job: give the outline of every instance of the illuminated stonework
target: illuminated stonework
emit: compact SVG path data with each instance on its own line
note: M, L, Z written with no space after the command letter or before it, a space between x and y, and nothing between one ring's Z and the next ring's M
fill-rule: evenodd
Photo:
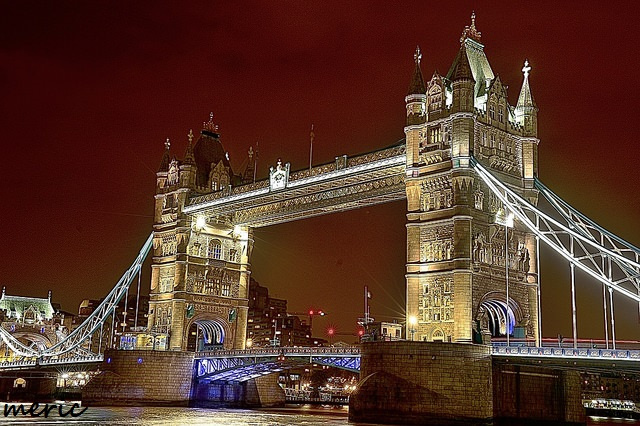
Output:
M219 139L218 129L211 117L194 146L189 132L189 144L182 163L170 157L168 142L157 179L154 245L149 321L157 332L170 334L170 349L191 349L200 330L212 345L222 341L225 348L243 348L246 341L247 293L254 228L407 198L407 319L416 318L411 334L418 340L469 342L506 334L533 339L538 337L538 288L536 238L517 223L505 233L504 207L471 167L471 155L534 204L538 201L533 179L537 170L537 108L529 89L529 64L522 69L525 75L517 105L513 108L507 101L506 87L491 69L474 23L463 32L461 47L446 77L435 73L426 85L420 69L421 52L415 50L415 71L406 100L406 143L362 155L337 157L335 162L291 172L289 164L273 166L268 179L254 181L254 170L248 166L242 175L234 174ZM508 268L510 290L507 302L505 276Z
M474 23L463 32L460 50L446 76L435 74L426 85L423 80L418 59L406 102L407 108L406 142L407 246L407 320L416 317L415 340L467 342L486 340L489 335L504 337L508 326L513 337L538 339L538 308L536 250L535 237L518 224L508 230L505 245L505 227L502 223L503 206L468 166L471 154L534 203L538 202L532 179L537 170L537 109L530 92L528 78L530 67L526 63L523 87L516 108L508 105L506 87L493 73L480 42L480 35ZM508 258L510 302L506 302L505 265Z

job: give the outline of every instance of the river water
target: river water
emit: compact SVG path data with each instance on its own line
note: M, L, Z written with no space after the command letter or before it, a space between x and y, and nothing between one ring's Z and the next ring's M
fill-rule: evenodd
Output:
M0 412L0 424L93 425L202 425L229 426L252 425L256 426L303 425L319 425L326 426L349 425L357 425L348 421L348 407L289 406L281 409L266 410L214 409L195 408L149 407L90 407L81 415L74 418L68 417L60 417L58 410L51 411L47 418L26 416L22 415L3 417L4 413ZM587 425L599 426L618 425L640 425L638 421L598 418L589 418ZM65 406L63 413L69 409Z

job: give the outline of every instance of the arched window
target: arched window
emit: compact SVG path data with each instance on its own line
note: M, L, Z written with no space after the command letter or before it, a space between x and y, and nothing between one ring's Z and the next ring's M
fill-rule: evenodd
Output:
M220 240L214 239L209 242L208 248L207 257L217 259L221 259L222 249L221 243Z
M500 123L503 123L504 119L504 105L499 105L498 110L498 119Z
M444 339L444 335L442 331L443 330L438 329L433 332L432 339L435 343L435 341L440 341L441 343Z
M14 380L13 388L25 388L26 386L26 380L23 378L18 378Z
M491 120L495 120L495 105L492 103L491 102L489 109L489 115L491 119Z

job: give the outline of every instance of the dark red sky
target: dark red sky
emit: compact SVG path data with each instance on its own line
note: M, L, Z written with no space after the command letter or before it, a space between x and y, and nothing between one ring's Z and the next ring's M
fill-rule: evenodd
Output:
M413 68L413 52L417 43L423 51L422 71L428 79L435 69L445 74L459 47L459 36L473 8L491 66L510 87L510 102L516 102L524 57L532 63L531 88L540 109L540 178L584 213L636 245L640 245L640 215L638 118L640 111L638 36L640 28L636 2L445 2L437 6L431 2L206 2L180 7L163 2L4 2L0 19L0 131L2 135L0 281L10 294L45 296L49 288L66 310L76 311L80 299L103 297L129 265L151 229L155 175L167 136L171 139L173 152L182 158L190 127L197 133L210 110L215 112L225 146L237 171L243 168L249 145L260 141L259 176L264 177L279 156L296 170L308 164L309 126L315 124L314 163L326 162L341 154L357 154L390 145L403 137L404 99ZM405 205L397 203L256 230L253 275L277 296L288 298L291 311L320 306L332 314L316 322L318 335L331 322L342 332L351 332L362 309L362 286L368 283L373 294L372 315L382 319L401 318L404 306ZM543 252L543 331L546 336L570 335L569 269ZM581 281L578 306L580 336L601 336L601 304L598 285ZM635 303L616 301L618 336L640 339Z

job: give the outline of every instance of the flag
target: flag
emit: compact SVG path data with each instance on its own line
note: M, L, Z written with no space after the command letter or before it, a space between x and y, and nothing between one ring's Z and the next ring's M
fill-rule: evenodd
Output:
M371 292L369 291L367 291L367 296L369 299L372 298Z

